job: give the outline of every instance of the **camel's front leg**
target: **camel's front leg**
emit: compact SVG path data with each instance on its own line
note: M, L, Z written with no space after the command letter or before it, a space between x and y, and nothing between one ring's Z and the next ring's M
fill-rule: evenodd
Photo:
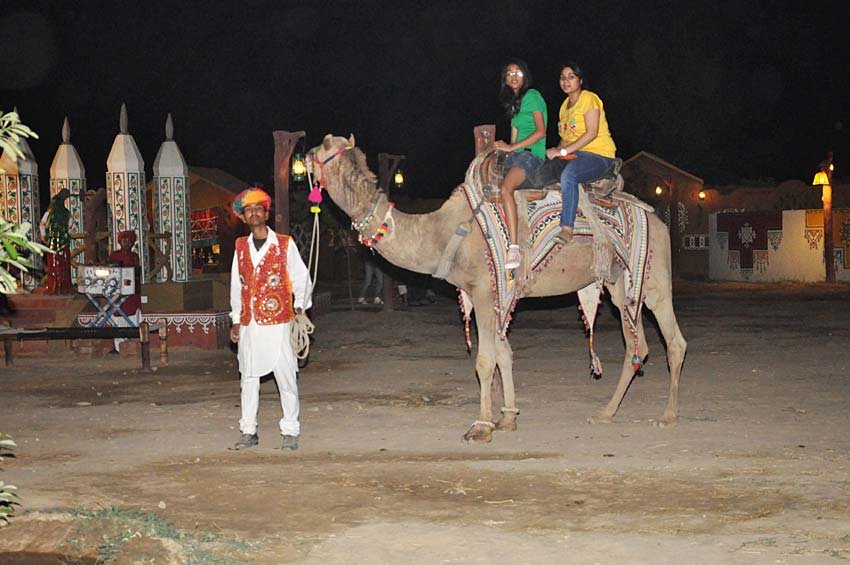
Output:
M492 415L492 403L491 386L496 363L496 354L495 350L496 332L495 316L492 307L485 307L479 308L476 303L476 320L478 332L478 350L476 358L476 370L480 386L480 406L479 417L462 437L467 442L472 441L485 443L492 441L492 433L495 428ZM507 391L508 385L503 376L504 386ZM512 381L509 388L513 388Z
M497 336L495 343L496 361L501 375L504 403L501 409L502 416L496 424L496 429L500 431L515 431L517 427L516 419L519 411L516 407L515 390L512 374L512 350L507 339L503 340Z

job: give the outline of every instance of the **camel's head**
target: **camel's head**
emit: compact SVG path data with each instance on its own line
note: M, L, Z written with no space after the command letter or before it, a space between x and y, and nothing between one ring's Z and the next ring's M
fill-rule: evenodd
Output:
M346 151L355 148L355 141L353 133L348 139L343 137L327 134L324 138L322 144L311 149L308 154L307 167L311 175L318 180L321 184L325 184L321 178L323 166L328 164Z

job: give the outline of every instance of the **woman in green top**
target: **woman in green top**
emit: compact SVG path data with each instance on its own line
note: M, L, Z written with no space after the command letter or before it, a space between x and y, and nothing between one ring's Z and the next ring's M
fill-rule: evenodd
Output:
M548 115L546 105L539 91L530 87L532 82L531 75L525 62L519 59L511 59L502 69L501 75L502 85L500 95L500 100L511 123L511 142L495 141L495 149L511 153L505 158L504 167L507 171L500 187L500 194L510 241L506 263L506 269L516 269L521 263L521 252L517 242L517 210L513 192L533 170L542 164L546 156L545 140Z

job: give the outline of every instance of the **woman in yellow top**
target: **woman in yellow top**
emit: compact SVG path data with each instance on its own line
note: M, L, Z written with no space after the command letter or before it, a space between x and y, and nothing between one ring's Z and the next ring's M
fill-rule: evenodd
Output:
M575 155L567 164L561 174L560 181L562 193L561 232L557 238L567 244L572 238L578 202L578 183L598 178L612 165L615 156L616 148L609 130L602 101L595 93L583 89L584 72L574 63L570 62L562 65L559 82L561 89L567 96L559 111L559 133L561 140L557 147L547 149L546 154L548 159L570 159L569 155Z

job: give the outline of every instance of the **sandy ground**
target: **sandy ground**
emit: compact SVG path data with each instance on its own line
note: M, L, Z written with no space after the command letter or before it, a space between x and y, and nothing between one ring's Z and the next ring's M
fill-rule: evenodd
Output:
M669 378L659 333L649 324L650 359L645 375L634 382L613 425L588 425L587 420L611 395L624 350L618 321L607 307L599 320L597 345L608 372L599 382L588 379L586 342L571 298L522 304L511 331L520 414L517 432L496 434L491 444L465 445L460 437L477 417L478 389L454 299L442 298L435 305L383 313L374 308L338 309L318 319L310 364L300 374L303 434L298 452L280 451L276 425L280 411L273 379L262 385L259 447L238 453L225 449L238 438L238 380L234 353L174 349L171 365L144 374L135 358L18 356L14 368L0 370L0 429L18 441L17 458L4 460L1 479L18 486L22 504L11 526L0 530L0 563L81 562L305 563L829 563L850 559L850 287L688 284L677 287L677 314L689 348L682 381L679 425L661 429L651 424L663 411Z

